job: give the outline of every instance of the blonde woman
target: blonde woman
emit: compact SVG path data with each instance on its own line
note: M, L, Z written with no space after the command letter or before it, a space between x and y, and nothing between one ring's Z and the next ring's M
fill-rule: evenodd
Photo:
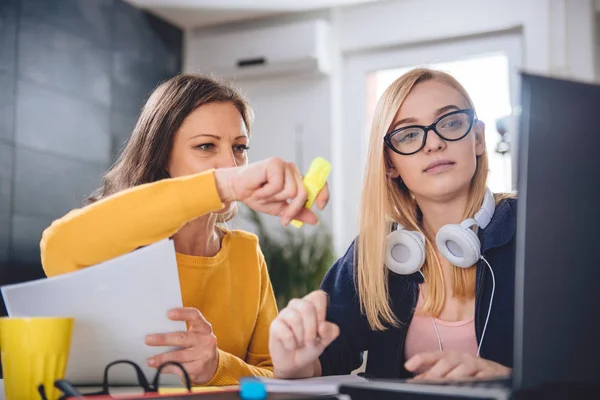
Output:
M483 122L477 120L473 104L464 88L447 73L425 69L415 69L398 78L384 93L378 104L372 126L361 202L359 235L343 257L334 264L322 283L322 290L292 301L271 324L269 345L276 378L293 378L350 373L361 365L363 352L369 351L365 375L380 378L457 379L468 377L494 377L508 375L512 364L514 245L516 202L508 196L494 195L485 187L488 169Z

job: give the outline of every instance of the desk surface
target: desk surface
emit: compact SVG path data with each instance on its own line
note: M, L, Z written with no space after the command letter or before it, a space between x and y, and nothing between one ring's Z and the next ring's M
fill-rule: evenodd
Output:
M140 394L143 392L141 388L137 387L115 387L111 389L111 394L118 395L131 395ZM237 389L240 387L236 386L227 386L225 387L204 387L194 388L194 392L216 392L224 390ZM86 387L78 388L82 393L99 391L102 387L95 387ZM166 394L170 393L179 392L186 389L174 388L165 388L160 390ZM4 387L3 379L0 379L0 400L5 400Z

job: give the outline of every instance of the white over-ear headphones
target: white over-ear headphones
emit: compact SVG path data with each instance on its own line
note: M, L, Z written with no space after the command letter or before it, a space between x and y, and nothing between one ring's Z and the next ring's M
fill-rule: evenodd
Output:
M465 268L471 267L481 258L480 247L480 241L477 235L471 228L475 226L483 230L489 224L493 216L495 208L495 198L489 187L486 191L481 209L473 218L468 218L460 224L449 224L441 227L436 236L436 244L441 254L455 266ZM403 275L409 275L420 270L425 260L425 236L419 231L407 231L398 223L398 228L386 236L386 243L385 264L393 272Z

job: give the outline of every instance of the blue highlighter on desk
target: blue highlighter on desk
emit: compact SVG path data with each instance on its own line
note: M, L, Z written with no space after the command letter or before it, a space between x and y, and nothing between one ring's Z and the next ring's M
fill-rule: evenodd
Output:
M311 209L317 196L326 184L331 169L331 165L328 161L321 157L318 157L313 160L303 180L303 183L308 193L308 198L304 208ZM291 224L297 228L303 227L303 222L292 219Z
M241 379L240 382L240 398L243 400L264 400L267 396L266 385L257 379Z
M260 378L250 377L245 377L240 380L239 399L244 400L339 400L348 398L347 396L332 394L318 394L311 390L311 386L309 382L303 382L306 387L306 391L302 390L303 383L296 384L298 381L291 380L293 388L286 392L287 384L281 382L287 381L269 378L264 381Z

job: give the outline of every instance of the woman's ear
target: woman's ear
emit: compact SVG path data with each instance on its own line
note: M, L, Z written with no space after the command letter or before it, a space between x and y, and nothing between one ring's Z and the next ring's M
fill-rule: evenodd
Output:
M390 167L392 168L387 169L387 174L390 178L395 179L400 177L400 175L396 169L395 167Z
M483 121L477 120L476 119L473 129L475 133L475 142L476 142L475 146L476 156L480 156L484 153L486 149L485 138L485 125Z
M385 167L386 165L386 175L393 179L395 179L399 177L400 175L395 166L386 158Z

